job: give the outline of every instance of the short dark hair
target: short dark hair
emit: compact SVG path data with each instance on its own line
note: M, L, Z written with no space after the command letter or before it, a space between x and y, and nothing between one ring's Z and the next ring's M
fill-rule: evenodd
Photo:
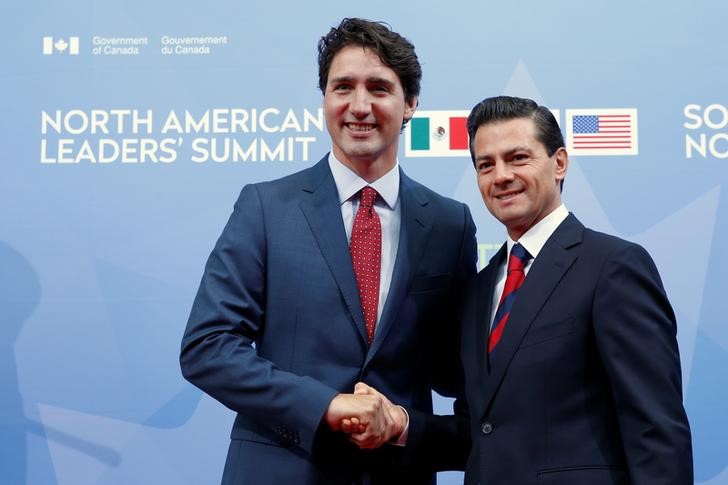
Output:
M470 141L469 147L473 164L475 164L475 156L473 148L474 137L479 127L487 123L522 118L532 118L536 127L536 139L543 144L550 158L559 148L564 147L563 136L557 121L549 109L530 99L507 96L500 96L487 98L477 104L471 111L467 120L467 128Z
M325 94L329 71L334 56L343 48L352 45L356 45L371 49L378 54L381 61L396 73L403 87L406 100L419 96L422 73L422 69L414 49L414 45L401 35L391 30L390 26L385 23L356 18L344 18L337 27L333 28L324 36L320 40L318 46L319 86L321 92Z

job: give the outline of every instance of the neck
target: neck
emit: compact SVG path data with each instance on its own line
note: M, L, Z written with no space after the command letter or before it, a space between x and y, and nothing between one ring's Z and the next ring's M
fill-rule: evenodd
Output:
M344 165L356 173L360 177L369 183L372 183L386 174L396 166L396 157L387 158L381 157L374 159L369 158L367 159L361 158L347 157L340 153L334 147L334 156Z

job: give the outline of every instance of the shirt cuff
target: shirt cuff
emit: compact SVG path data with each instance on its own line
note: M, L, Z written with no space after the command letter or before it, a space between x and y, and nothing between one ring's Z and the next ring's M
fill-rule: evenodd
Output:
M409 415L404 407L397 405L404 413L406 418L406 423L403 431L396 440L392 441L391 444L398 446L405 446L407 441L409 426Z

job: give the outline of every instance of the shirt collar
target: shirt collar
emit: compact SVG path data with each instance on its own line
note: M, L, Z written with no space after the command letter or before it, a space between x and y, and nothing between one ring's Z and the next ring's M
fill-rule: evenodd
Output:
M562 204L523 234L519 240L522 245L528 252L535 259L549 238L558 227L568 216L568 211L563 204ZM507 243L508 255L516 242L508 236Z
M394 209L397 202L400 183L400 174L397 160L392 169L381 177L373 182L369 183L337 159L331 151L328 158L329 166L333 176L337 190L340 204L342 204L350 199L363 188L368 185L374 188L382 199L390 209Z

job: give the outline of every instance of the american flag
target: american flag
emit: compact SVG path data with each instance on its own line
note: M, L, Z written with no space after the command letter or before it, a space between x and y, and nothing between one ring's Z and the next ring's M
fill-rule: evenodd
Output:
M572 153L582 155L637 154L637 144L636 109L611 110L590 110L593 112L584 112L588 110L578 110L580 113L571 113L569 125L570 129L569 148Z

